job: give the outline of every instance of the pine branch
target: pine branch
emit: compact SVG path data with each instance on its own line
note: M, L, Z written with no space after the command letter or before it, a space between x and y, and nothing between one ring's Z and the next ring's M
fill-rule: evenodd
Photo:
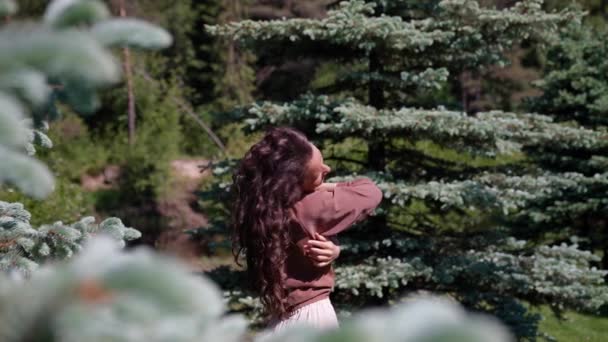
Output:
M210 33L228 39L237 40L249 46L263 46L266 51L284 51L281 46L298 44L296 46L310 45L309 54L318 54L312 41L318 44L331 44L349 49L355 47L360 50L367 51L380 48L408 54L411 60L418 58L432 63L441 61L445 64L462 65L475 65L479 60L486 64L501 61L500 53L517 41L533 36L542 37L556 31L558 25L568 21L578 20L580 14L569 12L553 14L543 12L534 0L525 0L511 8L500 10L480 8L476 1L442 1L439 5L438 15L432 20L427 19L406 21L396 16L371 16L374 12L374 3L353 0L341 2L338 9L329 11L327 17L319 20L297 18L285 20L257 21L248 20L216 26L205 26ZM432 47L436 51L430 54L426 51ZM492 39L500 36L500 40ZM304 52L298 49L300 55Z
M446 253L432 249L416 249L417 257L403 258L381 258L372 256L357 264L341 266L336 269L336 288L340 291L347 291L357 296L363 291L378 297L397 295L412 281L423 281L415 287L437 287L447 290L459 290L471 286L483 292L514 293L521 297L530 298L535 302L549 302L560 305L590 311L596 310L608 300L608 291L603 284L603 277L608 273L591 267L589 263L598 261L599 258L588 252L579 250L577 245L545 246L535 249L532 255L519 255L516 250L526 242L511 239L506 241L507 248L515 248L515 250L499 249L495 246L489 246L483 250L470 250L461 254L453 251L442 257L437 258L436 253ZM571 282L573 271L580 282ZM428 262L437 259L437 263Z
M600 174L590 177L575 173L556 174L548 172L540 175L509 176L504 174L495 174L483 173L469 180L448 182L442 181L431 181L427 183L413 184L400 181L395 182L384 180L381 174L367 174L366 176L374 179L378 186L383 192L385 199L389 200L394 205L405 207L414 199L437 203L442 210L457 208L471 208L500 210L506 214L512 211L518 211L520 216L534 216L532 222L537 222L556 217L559 211L564 216L575 216L579 213L594 209L608 208L608 202L602 197L608 190L608 173ZM342 181L351 180L359 176L350 176L346 177L332 177L329 181Z
M535 114L521 114L496 111L478 113L474 116L470 116L465 113L441 109L431 110L408 108L378 110L373 107L364 105L353 99L335 101L325 96L306 95L296 101L284 104L276 104L269 102L255 104L245 110L249 117L245 121L251 131L270 125L285 124L300 126L310 125L311 121L316 123L316 133L331 138L338 139L351 135L357 135L372 140L379 139L384 136L404 137L410 141L431 140L440 145L470 153L493 157L497 154L508 154L521 151L522 147L542 150L546 149L566 151L571 150L579 152L583 150L599 154L608 149L608 134L579 127L574 127L553 123L551 117Z
M133 228L125 227L119 218L109 218L96 225L94 217L86 217L71 225L66 225L61 222L56 222L50 225L44 225L36 229L31 226L29 221L31 216L20 203L8 203L0 201L0 270L18 273L23 276L29 276L43 263L50 261L70 258L81 249L83 243L96 234L107 234L116 240L121 246L125 247L125 241L133 240L140 237L141 233Z
M373 11L373 5L363 3L358 1L343 2L340 10L329 11L327 17L321 20L305 19L276 20L272 21L256 21L246 20L219 26L206 26L207 30L212 34L229 38L261 42L275 40L282 42L304 40L309 39L330 41L339 45L353 45L368 51L376 45L375 41L381 41L392 38L400 48L412 47L415 42L427 46L431 45L435 40L447 40L451 35L438 32L424 32L417 29L417 24L404 23L398 18L371 18L367 16ZM344 35L343 32L353 32L349 35Z

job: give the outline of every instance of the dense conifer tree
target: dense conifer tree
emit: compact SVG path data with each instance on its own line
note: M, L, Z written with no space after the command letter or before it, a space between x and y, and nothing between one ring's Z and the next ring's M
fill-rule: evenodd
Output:
M334 181L364 175L373 178L384 192L384 200L374 218L340 237L343 252L336 264L336 287L333 295L338 307L346 310L393 302L411 291L424 290L449 294L471 308L493 313L509 324L519 337L535 337L538 317L527 312L521 300L594 312L608 300L608 293L602 277L607 273L592 266L600 258L579 248L573 236L556 236L587 204L587 193L605 193L608 185L608 173L584 173L546 168L533 157L555 155L589 162L606 153L606 133L583 127L559 124L547 115L493 111L470 114L458 111L461 107L441 102L440 91L459 73L505 63L505 51L525 39L541 45L554 37L558 27L581 18L578 12L547 13L539 0L525 0L501 9L487 8L471 0L418 1L349 1L341 2L320 19L249 20L208 27L210 33L233 40L267 58L267 62L313 57L338 65L334 77L323 86L284 103L259 102L240 109L241 118L251 132L275 125L293 125L326 149L326 158L336 165ZM203 198L229 198L230 181L221 182ZM235 160L217 165L216 175L229 175ZM233 289L233 301L257 305L238 289ZM222 233L220 219L207 233ZM221 270L215 271L223 279L231 279Z

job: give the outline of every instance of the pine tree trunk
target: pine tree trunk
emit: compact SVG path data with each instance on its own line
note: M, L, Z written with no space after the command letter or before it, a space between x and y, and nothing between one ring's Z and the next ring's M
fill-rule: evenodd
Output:
M243 105L252 101L250 83L247 79L246 71L247 67L247 60L239 50L236 42L232 41L227 43L222 49L226 49L225 67L224 78L226 83L222 83L222 93L229 97L232 101L220 110L225 111L229 110L235 105ZM248 16L247 7L239 0L224 0L223 5L222 14L217 22L224 23L244 20Z
M380 138L376 138L368 143L368 164L372 171L384 171L386 164L386 151L385 147L386 143L385 139ZM383 109L386 105L386 100L384 96L384 82L370 79L369 90L369 104L378 109ZM383 73L383 67L377 48L370 52L369 61L369 73ZM377 215L370 218L370 224L376 232L381 232L388 233L387 218L385 215Z
M128 137L129 145L133 145L135 141L136 118L135 105L135 99L133 85L131 65L130 58L130 52L128 48L124 46L123 51L123 56L124 60L123 65L124 70L127 84L128 106ZM119 11L121 17L126 17L125 0L120 0L119 5Z
M469 73L466 71L462 71L459 77L460 86L461 92L461 97L462 109L464 113L468 113L469 108L468 103L468 92L467 85L469 78Z
M384 170L386 163L385 141L382 139L377 139L369 143L368 161L369 165L373 170L380 171ZM369 89L369 104L378 109L382 109L385 107L386 103L384 96L384 84L380 81L370 80ZM383 73L383 67L380 60L377 49L375 49L370 53L369 60L369 73Z

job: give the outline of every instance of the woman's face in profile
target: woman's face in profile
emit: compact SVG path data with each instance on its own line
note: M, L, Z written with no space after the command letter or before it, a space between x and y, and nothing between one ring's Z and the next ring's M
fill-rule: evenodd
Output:
M324 163L323 157L321 151L313 144L311 144L313 151L311 158L306 166L307 170L305 173L305 179L302 186L305 192L311 192L315 190L315 188L319 186L323 183L326 176L331 170L329 166Z

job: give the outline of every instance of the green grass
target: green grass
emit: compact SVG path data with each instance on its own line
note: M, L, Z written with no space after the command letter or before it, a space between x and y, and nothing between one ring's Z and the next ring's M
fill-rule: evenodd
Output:
M554 314L548 306L542 306L537 309L532 310L542 314L543 318L540 323L540 331L549 335L560 342L565 341L582 341L601 342L608 341L608 317L597 316L582 314L570 311L565 312L562 320Z

